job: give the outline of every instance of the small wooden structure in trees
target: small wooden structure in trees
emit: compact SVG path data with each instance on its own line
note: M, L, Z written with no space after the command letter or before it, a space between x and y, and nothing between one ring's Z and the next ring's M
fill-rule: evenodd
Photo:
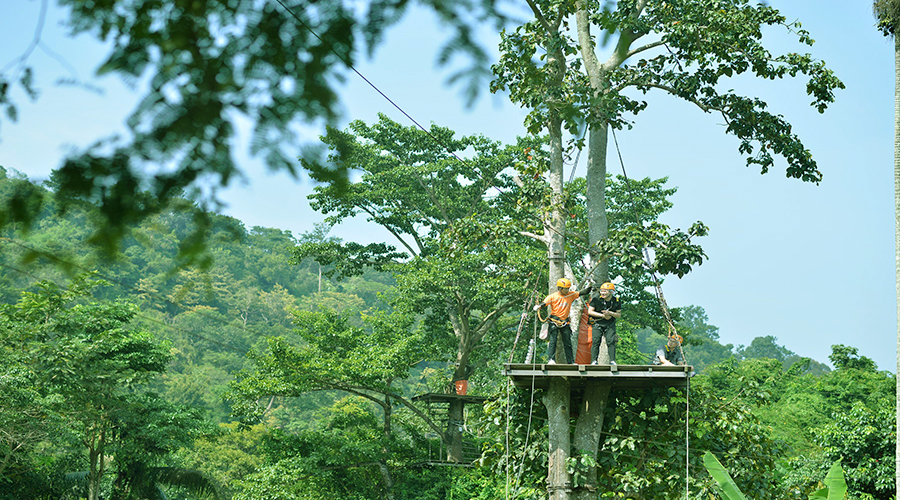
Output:
M584 478L578 487L573 487L567 468L567 461L572 455L572 450L577 450L581 453L592 454L595 461L600 445L604 411L610 392L619 389L633 389L663 387L687 387L694 373L692 366L619 365L615 367L607 365L551 364L512 364L504 364L502 373L510 378L515 386L528 389L545 389L542 400L547 410L549 431L548 484L548 496L549 500L596 499L598 495L596 469L579 471ZM570 423L574 415L576 419L573 435ZM578 406L574 412L571 406L573 402Z
M480 457L480 450L474 441L466 438L462 429L464 422L450 418L450 404L456 402L464 406L468 404L477 404L480 408L488 398L479 396L462 395L451 393L426 393L414 397L413 401L424 404L425 410L430 418L446 429L445 436L429 435L429 456L427 460L415 465L439 465L470 466ZM458 443L452 441L448 446L447 437L460 439ZM451 426L457 426L456 432L449 432Z

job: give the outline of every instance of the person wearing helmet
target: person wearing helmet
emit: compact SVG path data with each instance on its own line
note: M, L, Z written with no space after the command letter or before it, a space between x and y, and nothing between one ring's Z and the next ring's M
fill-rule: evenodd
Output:
M681 348L680 347L683 341L683 337L677 334L669 336L665 347L658 349L652 363L654 365L684 365L684 360Z
M598 358L601 342L605 336L611 365L616 365L616 347L618 339L616 332L616 320L621 317L621 303L618 297L614 296L615 285L607 281L600 286L599 297L593 298L590 302L588 311L589 319L592 329L591 362L594 365L598 363Z
M544 301L535 305L533 310L537 311L545 304L550 307L550 312L548 330L549 343L547 352L548 364L555 364L555 356L558 336L562 338L563 347L567 363L571 365L574 361L571 341L572 331L569 325L569 315L572 303L579 297L589 295L593 287L589 285L584 289L579 291L570 291L572 283L568 278L560 278L557 282L557 291L547 296Z

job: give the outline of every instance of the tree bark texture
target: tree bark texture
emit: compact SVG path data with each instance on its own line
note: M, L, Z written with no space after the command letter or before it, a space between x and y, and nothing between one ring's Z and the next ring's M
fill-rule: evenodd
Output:
M605 207L605 188L607 173L608 126L595 126L591 127L588 144L588 156L586 180L586 185L588 233L591 265L595 266L593 276L598 283L609 281L608 262L605 258L601 263L599 253L596 249L596 244L608 237L608 219Z
M590 457L593 463L596 463L601 440L604 412L607 404L611 386L598 381L588 381L576 423L574 439L574 456L579 457ZM572 496L574 500L592 500L598 498L597 467L580 463L576 469L580 477Z
M564 198L563 189L563 166L562 122L557 112L552 112L548 130L550 138L550 169L548 174L551 193L549 220L547 224L549 247L548 246L549 274L548 290L552 293L556 290L555 284L556 280L564 276L565 270L565 221L563 211Z
M586 178L587 217L590 261L594 269L593 276L597 282L602 283L609 280L607 261L600 262L600 256L595 246L598 242L608 237L608 219L605 206L605 188L607 172L607 159L609 128L607 122L602 120L588 120L590 131L588 142L588 157ZM593 92L598 96L604 91L604 71L598 60L594 49L595 45L590 32L590 14L584 0L579 0L576 4L576 20L579 46L582 58L585 62L585 69Z
M547 487L549 500L568 500L571 489L571 484L567 469L567 463L571 449L569 422L570 388L568 381L559 377L555 377L550 380L550 385L542 398L548 414L549 440L548 475Z
M452 399L449 404L448 411L448 419L446 431L448 450L448 461L453 462L463 462L463 444L462 440L464 401L460 399Z

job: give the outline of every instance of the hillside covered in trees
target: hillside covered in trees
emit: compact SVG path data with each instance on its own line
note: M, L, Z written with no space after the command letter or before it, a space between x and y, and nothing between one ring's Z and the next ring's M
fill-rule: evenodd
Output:
M485 404L467 406L460 422L442 420L419 395L447 393L458 369L456 320L442 309L443 294L470 290L475 326L488 304L504 300L490 290L516 286L500 265L485 289L474 270L497 254L470 255L450 264L442 240L422 241L422 255L379 260L324 258L324 249L353 249L352 244L329 237L325 226L297 236L274 228L246 228L240 221L210 213L204 222L179 209L161 212L127 231L116 259L86 249L93 207L70 203L64 216L57 216L53 190L0 169L0 193L4 205L25 186L44 202L30 227L8 227L0 237L0 499L101 498L154 498L152 491L164 491L168 498L298 499L335 498L542 498L546 485L547 414L534 393L510 388L499 369L509 358L522 363L535 328L533 316L521 321L527 284L511 292L520 298L499 313L468 353L469 394ZM834 462L840 459L854 498L893 498L894 377L847 345L832 346L831 368L778 345L777 330L739 346L723 345L700 304L671 310L697 373L689 390L618 391L608 409L598 461L600 490L634 498L675 497L689 484L693 496L713 488L699 458L705 450L715 453L752 498L807 498ZM630 313L622 323L620 363L646 364L665 338L655 300L636 277L619 287ZM447 466L445 450L456 426L468 451L466 467ZM638 180L655 204L648 217L666 210L665 180ZM525 245L499 257L511 269L523 266L534 250ZM200 250L185 252L200 223L207 241ZM625 179L608 183L610 197L626 187Z

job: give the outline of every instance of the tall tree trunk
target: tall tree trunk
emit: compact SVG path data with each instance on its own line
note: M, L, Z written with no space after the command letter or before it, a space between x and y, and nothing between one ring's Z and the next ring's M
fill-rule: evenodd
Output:
M897 357L896 420L897 435L900 435L900 39L895 32L894 36L895 48L895 129L894 162L895 200L895 234L897 314L898 327L897 336ZM895 480L896 498L900 499L900 439L896 441L895 472Z
M548 246L549 276L548 289L551 293L556 290L555 284L558 279L564 277L566 269L565 236L566 231L563 183L564 173L562 118L558 110L553 108L556 104L551 104L547 125L550 142L550 165L548 175L548 179L551 190L549 223L545 229L549 231L548 240ZM555 68L556 72L555 78L557 85L562 86L566 69L565 55L558 50L552 53L548 59L548 65ZM564 343L560 337L557 343L557 352L552 354L557 361L564 360L564 355L560 358ZM558 335L565 335L564 331Z
M567 470L567 460L570 455L569 406L570 395L568 382L560 378L552 378L548 389L543 399L549 415L549 431L550 453L548 464L548 482L549 500L568 500L568 493L571 486ZM562 122L557 112L551 111L549 127L550 143L550 164L549 181L551 189L551 201L549 227L549 277L548 290L555 291L555 280L565 275L565 221L563 211L563 171ZM552 355L557 359L564 346L561 337L557 343L557 352ZM560 331L559 335L566 334Z
M571 484L567 469L567 462L570 455L570 433L569 424L570 388L567 380L560 377L552 377L550 381L550 385L542 399L548 414L549 441L548 476L548 500L568 500Z
M88 447L89 459L88 484L88 500L98 500L100 497L100 484L105 468L105 429L90 428L86 430L85 443Z
M608 123L602 119L589 121L590 133L588 143L588 158L586 178L587 217L591 264L595 270L593 274L595 280L602 283L609 280L607 261L598 264L600 255L595 248L596 243L608 237L608 219L605 206L605 189L607 173L607 159L609 128ZM576 5L576 20L579 46L581 55L585 63L585 68L593 93L599 97L604 91L605 81L603 67L595 55L595 44L590 31L590 14L584 0L577 0ZM595 110L599 116L602 110Z
M587 216L591 266L595 268L593 276L597 282L602 283L610 279L608 271L608 260L599 263L599 253L594 245L608 237L608 219L605 207L605 188L607 173L608 124L596 125L591 127L588 144L588 157L586 179Z
M548 288L550 292L555 291L555 281L565 275L565 225L563 183L563 154L562 121L557 112L552 110L548 130L550 138L550 169L548 174L551 191L549 224L548 225L549 235L548 239L549 243L549 278Z
M574 442L575 455L590 457L595 463L598 454L605 411L611 386L598 380L588 381L585 391L575 429ZM580 462L576 469L582 477L581 482L575 489L573 493L573 500L592 500L598 498L597 468Z
M385 500L394 500L393 489L393 482L391 473L386 461L383 459L378 462L378 467L383 479L385 488Z
M453 462L463 462L463 443L462 436L464 412L464 402L459 399L451 399L448 408L448 419L446 432L448 451L448 461Z
M563 184L564 169L563 148L563 121L559 108L567 103L550 101L546 126L550 142L550 151L548 179L551 191L550 200L550 213L545 225L546 239L548 246L549 275L548 290L554 292L556 280L564 276L566 271L565 238L566 229ZM567 380L557 377L553 377L543 399L549 415L549 431L550 453L548 464L548 484L549 500L568 500L571 487L566 464L571 452L571 444L569 424L569 413L570 389ZM567 66L565 54L558 47L548 52L547 64L554 72L551 83L563 88ZM559 20L554 24L546 24L549 39L560 37ZM559 358L559 351L563 349L562 339L558 339L557 352L553 354L554 358ZM538 17L542 17L533 2L529 2Z
M89 451L89 462L88 485L88 500L98 500L99 496L99 486L100 476L98 472L98 467L99 455L96 449L91 448Z
M468 360L473 344L473 334L469 324L469 317L459 312L461 305L454 303L447 308L454 331L458 338L458 343L456 367L452 377L451 383L454 387L457 380L467 380L470 371ZM447 446L447 460L451 462L462 462L462 426L464 406L464 401L457 399L451 399L448 406L448 421L445 430L445 442Z

